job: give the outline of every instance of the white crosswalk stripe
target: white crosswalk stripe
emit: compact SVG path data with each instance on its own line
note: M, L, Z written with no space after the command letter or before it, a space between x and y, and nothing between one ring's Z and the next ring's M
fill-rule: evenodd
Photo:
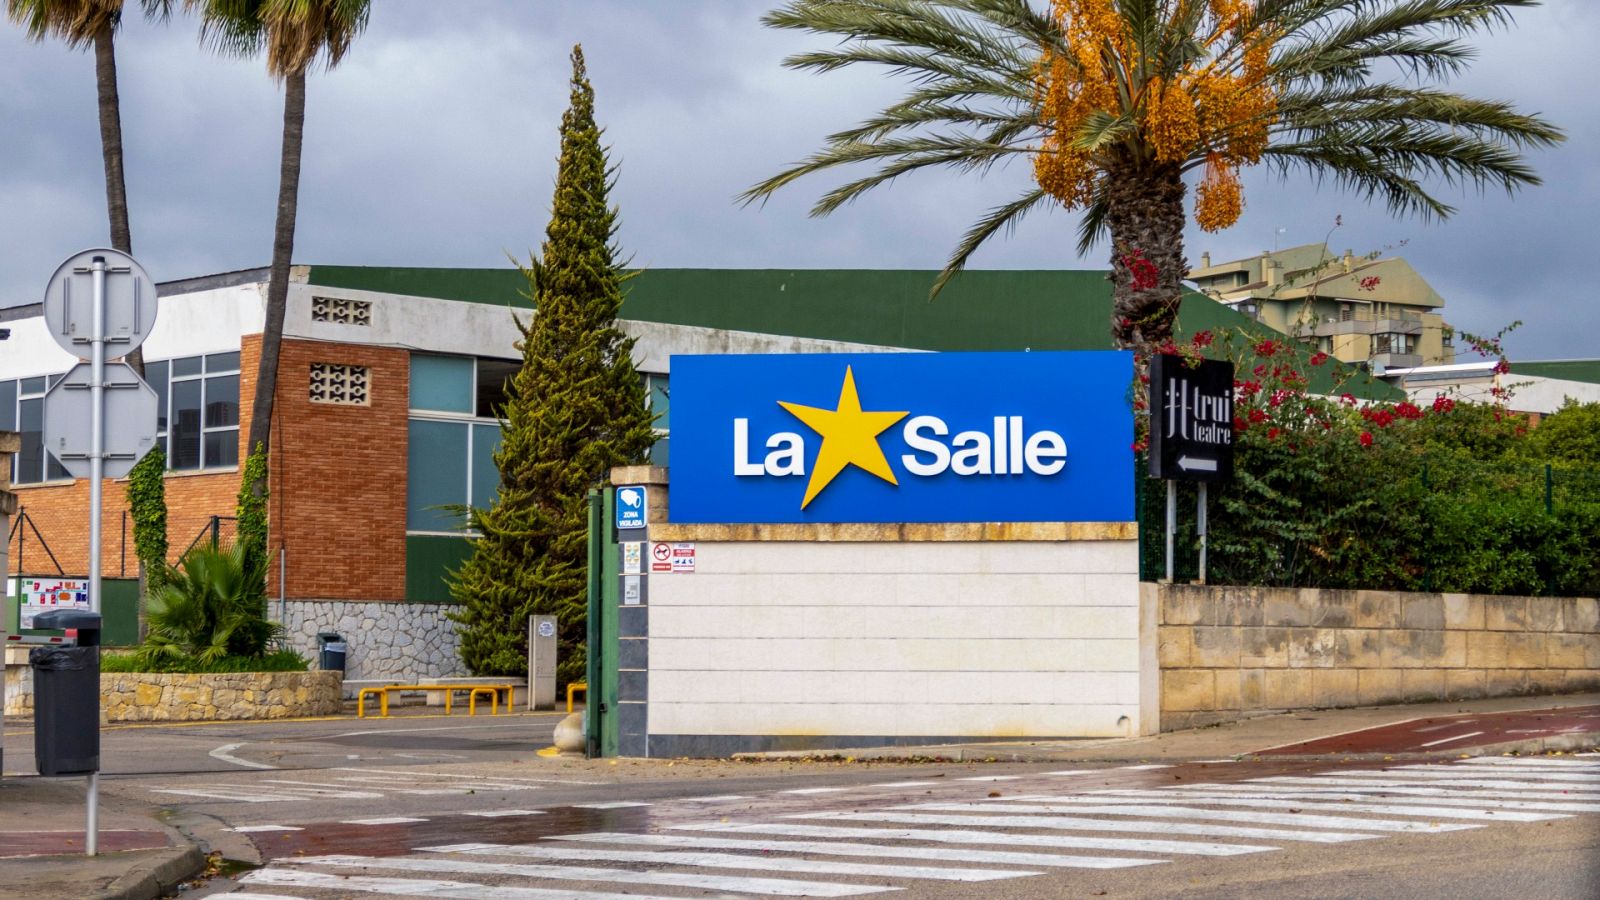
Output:
M604 861L737 869L761 869L774 872L855 875L881 877L979 882L1042 874L1038 872L1011 870L944 868L796 859L766 855L748 856L727 853L650 850L643 851L563 846L480 844L461 844L418 848L430 852L475 855L498 855L547 860Z
M284 860L296 864L340 868L385 869L458 875L507 875L539 879L590 882L622 881L634 884L679 887L779 896L806 896L841 897L883 892L894 888L857 884L677 872L591 867L482 862L444 857L378 857L331 855Z
M1566 815L1477 808L1458 808L1442 805L1425 805L1352 801L1318 802L1312 800L1284 799L1256 796L1244 797L1209 794L1186 790L1179 796L1163 791L1120 791L1112 793L1119 802L1152 803L1170 802L1176 799L1186 804L1237 806L1262 809L1309 809L1317 811L1343 811L1484 821L1512 821L1527 822L1566 818Z
M1314 780L1318 783L1334 785L1395 786L1447 786L1451 788L1489 788L1507 790L1532 790L1538 792L1563 791L1575 796L1600 797L1600 789L1580 785L1558 784L1488 778L1445 780L1408 776L1391 775L1376 774L1371 776L1341 775L1320 776ZM1305 781L1306 777L1284 776L1270 776L1248 780L1253 783L1299 783Z
M1477 757L1464 760L1459 760L1458 764L1473 766L1477 765L1558 770L1567 769L1575 771L1600 771L1600 759L1592 759L1576 758L1566 759L1535 757Z
M1374 834L1260 828L1187 822L1133 822L1066 816L1012 816L944 815L933 813L862 812L809 814L795 817L864 822L880 822L921 826L940 825L986 828L1019 828L1201 836L1323 843L1338 843L1376 838Z
M1556 820L1600 811L1600 787L1590 773L1600 762L1508 759L1265 777L1233 782L1075 788L1059 777L1119 770L1067 770L1023 776L979 776L959 781L1024 781L1017 796L953 802L891 802L892 794L871 805L798 812L762 819L747 810L742 821L717 820L716 804L762 799L738 794L680 798L704 806L705 821L666 825L662 832L642 834L613 831L552 835L527 843L460 843L400 847L401 856L334 855L286 858L241 878L240 900L296 900L262 888L284 888L318 897L376 895L493 900L639 900L638 890L699 891L726 895L848 897L916 888L927 883L987 883L1065 875L1064 870L1136 868L1189 858L1264 855L1293 844L1332 844ZM784 796L786 805L815 794L822 805L847 788L776 789L763 797ZM383 778L338 784L332 790L391 790ZM329 789L316 783L277 779L272 789ZM485 810L469 813L482 816L538 815L540 810ZM614 800L575 808L616 809L650 804ZM916 788L949 782L878 783L871 788ZM240 832L290 826L244 826ZM1024 793L1049 785L1049 793Z
M1192 785L1165 789L1186 797L1195 793L1275 799L1345 800L1357 802L1379 801L1393 803L1414 802L1419 804L1570 813L1600 812L1600 803L1561 802L1563 795L1551 795L1555 800L1521 799L1530 795L1507 792L1463 792L1437 788L1376 788L1356 790L1346 788L1313 786L1275 790L1247 785ZM1094 793L1117 794L1114 789Z
M1003 803L943 804L922 804L903 808L942 811L971 811L991 814L998 811L1022 815L1037 814L1037 818L1047 818L1055 813L1186 819L1202 819L1257 824L1364 831L1406 832L1462 830L1481 826L1461 824L1423 823L1384 820L1367 817L1349 817L1248 812L1205 809L1193 806L1149 805L1125 806L1104 804L1104 798L1060 798L1064 802L1056 804L1022 804L1008 805Z
M293 869L269 868L247 874L240 879L244 884L298 887L339 891L343 897L352 892L465 900L607 900L682 900L678 898L627 893L581 892L516 886L496 886L477 883L439 880L336 875Z
M708 849L743 850L758 853L784 852L823 855L910 859L1065 868L1089 868L1106 869L1148 865L1164 862L1158 859L1100 856L1083 856L995 850L967 850L950 847L903 847L875 844L820 841L721 838L674 834L591 833L576 835L551 836L551 840Z
M1473 779L1483 777L1482 772L1441 765L1414 765L1397 767L1388 771L1410 777L1418 777L1441 780ZM1525 778L1551 782L1558 782L1600 786L1600 774L1562 771L1518 772L1503 770L1496 770L1497 777Z
M1145 839L1088 837L1076 835L1021 834L978 830L894 829L786 824L742 823L715 823L717 824L672 826L674 830L766 834L785 836L871 840L921 841L938 844L1002 845L1128 852L1162 853L1180 855L1231 856L1279 849L1271 846ZM1353 835L1354 840L1373 838L1376 835Z

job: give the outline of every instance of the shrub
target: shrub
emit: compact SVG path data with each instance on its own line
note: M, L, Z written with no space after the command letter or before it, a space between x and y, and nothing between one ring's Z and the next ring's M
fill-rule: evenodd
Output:
M243 547L217 548L203 545L190 550L177 570L168 573L161 588L150 595L149 634L137 653L144 665L155 666L159 660L190 659L201 665L210 665L226 657L260 658L282 629L268 620L262 582L250 576Z
M293 650L282 650L257 657L227 656L205 664L191 657L161 657L149 659L137 651L126 653L107 653L101 657L101 672L211 673L266 672L303 671L309 670L309 660Z

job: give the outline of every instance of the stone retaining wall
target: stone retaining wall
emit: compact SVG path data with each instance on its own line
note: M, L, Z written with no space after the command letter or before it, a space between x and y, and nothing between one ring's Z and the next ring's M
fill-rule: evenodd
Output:
M102 708L106 722L234 720L285 718L338 714L342 709L339 672L302 672L203 674L115 673L101 675Z
M1600 687L1600 603L1596 599L1142 584L1157 605L1162 730L1172 730L1288 710L1594 690Z
M382 680L396 682L416 682L425 678L449 677L468 673L458 654L460 640L455 623L446 618L451 605L422 603L301 600L286 601L285 637L291 648L306 656L316 667L318 654L317 633L336 632L348 642L345 674L351 680ZM277 615L277 601L271 601L271 614Z

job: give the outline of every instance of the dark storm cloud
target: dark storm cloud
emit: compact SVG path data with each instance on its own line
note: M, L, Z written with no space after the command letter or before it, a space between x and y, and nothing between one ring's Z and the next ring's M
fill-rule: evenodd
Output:
M816 42L759 27L766 0L697 0L564 3L484 2L462 5L384 1L341 69L311 79L296 261L378 265L499 266L537 246L546 222L559 118L566 103L567 51L583 41L619 179L614 199L621 209L623 249L643 266L937 267L973 218L1026 188L1029 174L1020 166L979 179L954 174L913 176L823 220L807 219L809 204L835 180L805 180L762 207L738 207L737 192L816 148L823 136L873 111L900 86L862 72L815 77L780 69L781 56ZM1584 300L1600 185L1600 113L1587 99L1586 37L1600 32L1600 9L1583 0L1556 0L1482 42L1482 58L1460 88L1543 112L1570 132L1569 144L1531 159L1548 184L1510 199L1443 188L1460 213L1447 224L1397 220L1327 186L1251 176L1244 219L1223 235L1189 235L1190 258L1209 248L1218 259L1321 239L1338 213L1345 218L1332 243L1360 253L1389 247L1411 260L1447 299L1447 318L1470 331L1491 331L1518 317L1527 323L1509 344L1520 357L1600 356L1593 344L1600 308ZM129 20L119 40L119 54L135 252L159 279L264 265L270 256L282 97L258 61L222 61L197 48L192 18L163 26ZM77 248L106 241L92 59L54 43L32 44L5 22L0 25L0 305L33 301L56 262ZM979 267L1098 268L1103 258L1077 259L1072 215L1042 215L980 253Z

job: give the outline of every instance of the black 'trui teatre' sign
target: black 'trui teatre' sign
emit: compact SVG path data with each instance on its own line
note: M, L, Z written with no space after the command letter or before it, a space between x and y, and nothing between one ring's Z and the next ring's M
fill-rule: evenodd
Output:
M1234 370L1231 362L1200 359L1198 366L1176 355L1154 355L1150 368L1150 423L1149 472L1155 478L1217 483L1231 478L1233 465L1233 390Z

